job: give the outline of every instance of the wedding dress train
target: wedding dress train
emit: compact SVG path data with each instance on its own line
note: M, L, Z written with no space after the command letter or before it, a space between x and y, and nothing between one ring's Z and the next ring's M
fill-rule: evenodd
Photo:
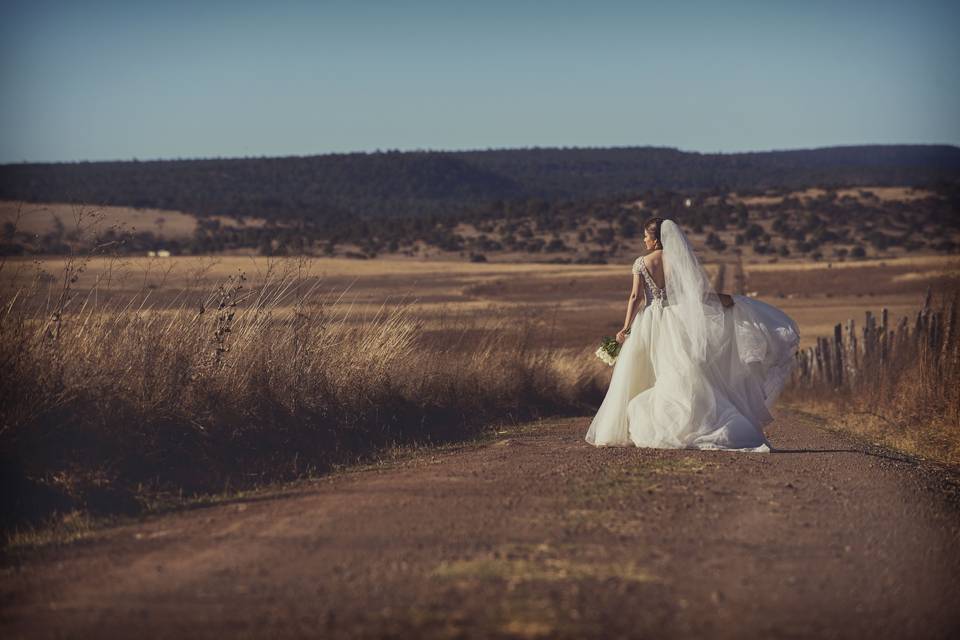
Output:
M668 283L667 291L656 286L641 257L634 263L634 273L640 273L647 303L636 315L614 366L609 389L584 439L596 446L628 446L670 448L725 449L761 452L771 451L762 428L774 419L770 412L792 369L800 334L794 321L776 307L746 296L733 295L734 305L716 312L715 326L699 358L691 343L690 305L674 304L668 297L671 257L666 245L663 255Z

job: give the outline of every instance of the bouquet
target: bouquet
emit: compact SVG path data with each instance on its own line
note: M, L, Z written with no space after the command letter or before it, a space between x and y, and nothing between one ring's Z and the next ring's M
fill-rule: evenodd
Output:
M621 348L621 344L617 342L615 338L606 336L602 338L600 346L595 353L596 357L609 366L613 366L615 363Z

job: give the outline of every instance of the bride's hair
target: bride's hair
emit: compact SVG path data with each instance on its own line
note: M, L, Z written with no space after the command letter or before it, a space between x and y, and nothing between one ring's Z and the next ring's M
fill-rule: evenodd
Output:
M645 222L643 226L643 230L649 230L656 242L656 249L663 249L663 246L661 238L661 226L665 219L661 217L652 217Z

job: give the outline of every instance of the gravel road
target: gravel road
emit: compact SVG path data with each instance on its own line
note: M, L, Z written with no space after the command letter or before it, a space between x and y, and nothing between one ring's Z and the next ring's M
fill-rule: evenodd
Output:
M783 409L768 435L779 451L769 454L594 448L582 440L590 418L548 420L512 428L485 442L412 454L394 463L339 473L260 496L153 517L98 532L69 546L42 548L6 562L0 580L0 636L7 638L421 637L786 638L957 638L960 622L960 491L956 472L840 436L806 414Z

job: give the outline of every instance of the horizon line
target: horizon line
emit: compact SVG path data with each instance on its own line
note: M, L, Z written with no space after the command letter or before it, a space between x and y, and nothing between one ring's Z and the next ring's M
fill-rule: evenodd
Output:
M877 143L843 144L809 147L775 148L760 150L732 151L703 151L672 146L635 144L631 145L585 146L576 145L496 147L447 149L425 148L378 148L370 150L335 151L301 154L277 155L208 156L142 158L135 156L129 158L38 161L26 160L0 163L0 167L10 166L65 164L84 164L130 162L178 162L191 161L306 158L331 156L433 153L444 154L516 151L539 151L614 150L651 149L673 151L686 154L707 155L743 155L824 150L831 149L885 147L944 147L960 150L960 146L949 143L902 143Z

